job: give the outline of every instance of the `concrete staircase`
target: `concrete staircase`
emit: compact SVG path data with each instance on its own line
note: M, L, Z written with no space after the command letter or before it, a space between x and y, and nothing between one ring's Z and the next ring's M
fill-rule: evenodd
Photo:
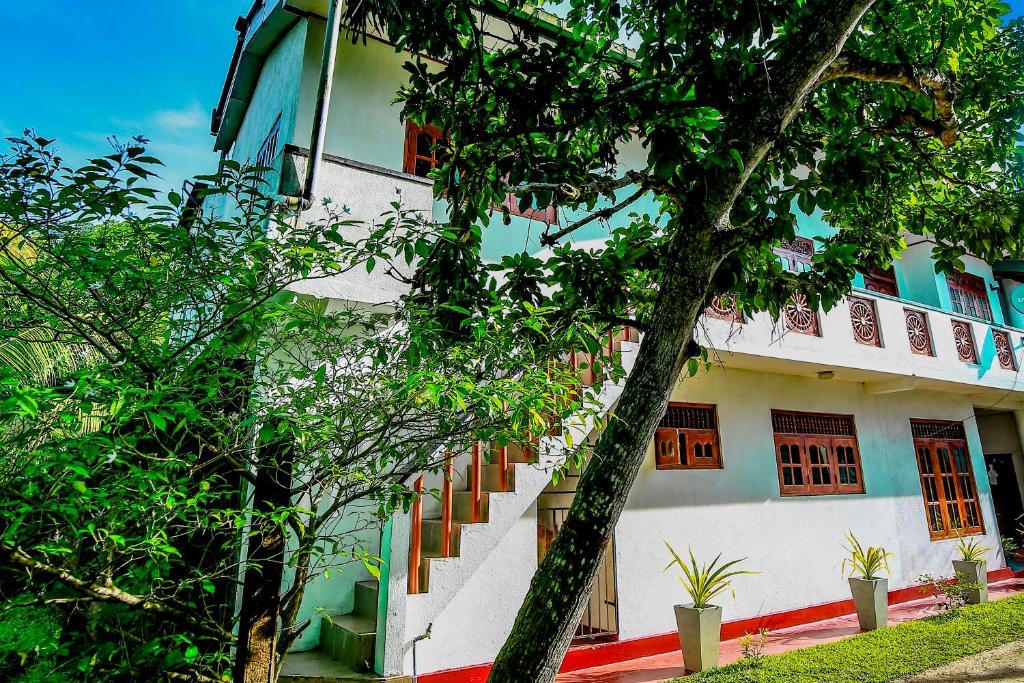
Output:
M288 654L278 681L286 683L343 683L371 681L399 681L404 679L387 679L373 673L374 655L377 628L378 584L374 579L355 583L354 606L352 613L337 615L325 615L322 622L318 650Z
M600 418L571 419L562 425L562 434L542 437L537 457L530 459L520 452L509 452L508 489L502 493L498 484L499 466L492 463L483 465L481 511L476 523L469 523L468 515L472 501L470 491L453 491L453 519L450 557L440 557L441 523L439 519L423 518L422 559L419 571L419 592L406 595L406 610L404 630L407 639L425 631L526 511L551 482L552 472L563 464L566 454L572 450L571 444L581 444L598 428L597 419L603 419L617 402L623 387L621 382L603 381L589 386L604 409ZM640 343L632 341L623 341L616 350L621 353L621 363L627 373L631 371ZM391 587L398 595L398 584Z
M481 467L481 498L477 518L473 520L473 504L472 491L467 489L452 491L452 522L449 558L444 558L442 552L443 522L440 517L424 519L422 523L422 563L420 567L420 592L429 592L430 568L432 562L460 557L462 548L461 540L465 529L470 525L488 523L490 516L490 499L495 494L514 495L516 491L515 484L516 465L529 463L534 459L530 453L519 447L509 446L507 453L509 467L506 472L506 489L502 491L501 480L501 467L496 463L484 463ZM469 482L472 477L471 468L467 468L465 482Z

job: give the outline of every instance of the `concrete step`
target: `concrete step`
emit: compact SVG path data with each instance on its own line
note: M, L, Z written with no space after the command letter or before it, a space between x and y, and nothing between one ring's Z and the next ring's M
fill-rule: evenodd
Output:
M375 621L377 616L379 586L376 580L358 581L355 585L353 614L365 618L370 619Z
M442 520L438 519L428 519L423 520L422 531L422 549L424 554L433 553L440 555L443 535L443 529ZM461 524L453 522L452 525L450 541L450 556L458 556L460 552Z
M487 492L482 492L479 507L479 515L477 520L472 519L473 495L471 491L455 491L453 494L453 521L464 523L485 523L488 521L489 507L489 497Z
M315 649L314 651L290 653L287 657L277 679L278 683L411 683L411 677L385 677L372 672L360 673L336 661L323 652Z
M377 621L353 614L341 615L325 616L321 629L320 640L320 649L335 660L357 672L372 672Z
M481 487L483 491L492 492L501 492L500 478L501 476L501 467L496 463L488 463L481 466ZM507 487L506 492L514 492L515 488L515 469L514 464L510 461L506 474ZM468 467L466 473L466 482L472 482L472 468Z

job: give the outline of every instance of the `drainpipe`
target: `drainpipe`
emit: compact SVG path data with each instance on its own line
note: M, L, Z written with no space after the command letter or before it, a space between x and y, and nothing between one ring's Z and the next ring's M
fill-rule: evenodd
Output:
M325 38L318 94L314 115L305 180L301 198L301 211L311 208L315 195L316 181L322 162L323 148L326 137L334 70L340 33L342 0L331 0L327 20L327 32Z

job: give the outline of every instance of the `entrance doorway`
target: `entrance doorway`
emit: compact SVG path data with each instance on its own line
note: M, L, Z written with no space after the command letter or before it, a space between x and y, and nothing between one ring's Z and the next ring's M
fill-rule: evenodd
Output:
M998 529L1001 537L1019 546L1024 539L1022 532L1024 524L1024 456L1017 414L1011 411L1001 411L977 407L975 411L984 454L985 474L979 473L979 481L983 478L988 480L996 515ZM1011 555L1006 558L1017 567L1024 561L1024 550Z
M1000 536L1006 537L1016 537L1022 522L1021 517L1024 513L1024 503L1021 498L1021 494L1011 453L985 453L986 470L992 494Z
M617 639L617 599L614 539L606 548L600 569L583 616L574 636L574 643L611 641ZM579 477L579 471L571 471L556 484L549 484L538 499L538 562L544 557L565 520L574 495Z

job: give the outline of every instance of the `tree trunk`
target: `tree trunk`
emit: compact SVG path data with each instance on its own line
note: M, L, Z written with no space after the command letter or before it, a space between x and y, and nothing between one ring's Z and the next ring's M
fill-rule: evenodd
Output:
M664 412L676 379L687 357L694 326L719 259L710 251L712 231L705 229L698 234L692 233L689 248L666 276L655 309L659 311L643 341L634 369L627 381L615 415L583 471L568 516L542 562L511 633L490 674L490 682L552 681L585 609L604 552L651 439Z
M259 448L253 495L253 512L239 614L238 639L233 671L233 680L237 683L272 683L277 680L276 664L278 632L286 548L286 536L283 526L272 521L269 517L273 510L291 505L289 490L292 478L292 452L290 442L275 441Z
M592 457L583 472L567 518L539 567L511 632L490 673L489 683L548 683L553 681L585 608L605 550L687 356L695 322L702 309L714 273L728 251L716 247L722 234L736 232L729 227L729 213L748 178L795 116L829 64L833 61L873 0L821 0L818 11L807 13L803 26L780 53L778 70L772 75L770 88L754 93L738 93L739 109L723 113L727 122L723 140L737 140L743 169L710 169L697 179L668 227L675 234L666 253L660 289L648 331L608 429L601 435Z

